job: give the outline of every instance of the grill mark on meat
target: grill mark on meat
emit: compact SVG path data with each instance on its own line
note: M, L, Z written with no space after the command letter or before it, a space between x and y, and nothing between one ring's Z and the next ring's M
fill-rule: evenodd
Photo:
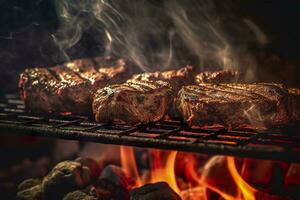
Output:
M120 123L125 122L130 124L134 124L147 123L157 121L161 119L165 114L168 108L168 103L170 100L169 96L171 88L169 84L158 81L156 83L148 81L136 81L128 80L126 83L122 84L111 85L97 91L94 96L93 103L93 112L94 112L96 121L104 122L111 121L116 123Z
M64 66L57 66L50 69L50 70L55 73L58 78L61 82L66 83L69 85L74 85L81 84L86 82L86 80L77 75L74 71Z
M289 104L287 90L283 86L274 84L228 84L211 84L202 84L199 86L187 86L182 88L177 101L179 109L185 121L190 125L214 125L218 124L228 127L239 127L248 126L258 128L280 126L287 125L291 118L290 106Z
M218 91L224 93L229 93L233 95L239 96L245 98L250 98L254 100L257 99L261 98L265 99L266 97L262 95L256 93L252 91L241 88L235 88L227 84L220 84L219 83L218 88L214 87L211 87L205 86L209 89L215 89L213 90ZM233 91L233 89L236 89L240 91ZM249 94L245 94L245 92L249 92ZM218 89L219 88L221 89ZM222 90L223 89L225 90ZM242 92L244 93L241 93Z
M278 93L282 95L286 95L288 93L284 92L287 89L285 88L280 84L262 83L261 83L253 85L253 84L244 85L246 84L229 84L231 85L224 84L220 84L223 86L235 89L240 90L246 91L252 93L253 95L257 95L257 98L262 98L272 100L274 100L274 95L270 95L271 91L273 93ZM266 89L268 90L260 93L256 92L257 89ZM267 92L269 94L267 94L263 92ZM266 87L262 88L264 87L262 86L268 86ZM258 87L260 88L257 88Z
M92 85L96 84L98 85L102 82L106 81L107 80L107 76L103 73L99 72L96 68L96 63L94 60L90 59L83 59L81 60L77 60L72 62L66 63L65 64L66 67L70 69L76 74L83 79L87 81Z
M206 93L204 92L206 91L193 87L195 88L191 88L188 86L183 88L185 89L185 92L186 94L192 96L197 96L198 98L198 95L205 96L203 97L213 98L213 97ZM223 100L227 100L226 98L218 97Z
M188 91L192 93L195 92L194 95L200 95L213 99L217 99L226 101L227 100L234 100L237 98L244 98L242 99L249 98L255 100L255 97L254 97L250 95L241 94L236 92L226 90L222 90L215 87L209 87L209 85L199 85L199 88L196 87L192 88L186 88ZM212 91L216 91L213 93L212 95ZM218 95L216 94L220 93L220 95ZM233 96L230 96L231 94ZM229 93L230 95L228 95ZM225 96L222 96L223 95Z
M130 87L133 87L139 90L141 89L142 90L152 90L163 85L164 84L159 84L162 82L158 81L142 81L130 80L126 82Z
M42 74L40 74L40 73L42 70L43 69L48 72L51 77L47 78L49 80L54 79L52 80L59 81L59 77L58 76L55 72L51 70L51 68L48 69L44 68L39 68L39 74L40 78Z
M95 62L91 59L82 59L66 63L62 65L57 65L48 69L44 68L26 69L20 76L19 84L21 95L24 100L26 108L27 109L34 112L53 112L57 113L64 112L70 112L80 114L91 114L91 107L90 105L93 93L96 89L101 88L108 84L115 82L116 83L122 82L131 75L129 70L127 70L127 64L125 69L125 63L120 69L118 64L118 66L111 69L107 68L107 74L98 72L95 68ZM104 58L99 60L105 61L105 66L115 66L115 61Z

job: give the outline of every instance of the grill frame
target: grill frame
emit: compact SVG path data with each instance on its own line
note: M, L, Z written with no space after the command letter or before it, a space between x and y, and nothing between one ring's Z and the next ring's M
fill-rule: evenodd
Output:
M85 116L62 115L42 116L33 115L25 112L23 102L18 99L18 95L6 95L0 102L0 134L13 134L54 138L109 144L126 145L138 147L154 148L211 154L216 155L227 155L252 158L283 161L300 163L300 134L296 135L300 130L300 126L294 126L281 129L277 129L266 131L257 131L248 129L232 130L231 131L220 128L190 128L178 121L165 121L153 124L137 126L117 125L97 123Z

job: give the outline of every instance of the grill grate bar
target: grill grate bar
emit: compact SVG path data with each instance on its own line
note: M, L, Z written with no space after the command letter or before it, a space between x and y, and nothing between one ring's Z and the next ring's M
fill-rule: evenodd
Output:
M18 99L16 95L6 95L2 102L0 100L0 133L4 134L10 132L21 135L41 136L101 143L126 145L184 151L224 155L229 155L274 160L281 160L300 163L300 134L299 136L300 126L295 126L283 129L261 132L249 129L227 130L219 127L197 128L186 127L182 122L168 120L153 124L137 126L117 125L101 123L97 123L90 119L84 116L66 115L61 115L37 116L25 112L23 102Z

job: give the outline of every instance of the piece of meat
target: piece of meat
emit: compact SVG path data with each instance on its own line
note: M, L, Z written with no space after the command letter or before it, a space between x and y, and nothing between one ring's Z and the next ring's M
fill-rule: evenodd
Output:
M291 108L292 116L292 121L295 122L300 122L300 89L298 88L289 88L288 91L290 95L290 99L292 110Z
M167 111L170 101L171 89L170 85L166 82L160 81L148 81L128 80L126 83L122 84L111 85L97 91L94 96L93 103L93 110L95 117L96 121L101 122L128 123L126 124L143 124L151 122L156 122L163 118Z
M211 71L203 72L197 75L196 74L195 81L197 84L206 83L240 83L242 79L242 73L238 72L239 71L227 70L223 70L219 71Z
M191 126L219 125L230 128L243 128L247 127L256 128L260 128L277 127L287 125L290 121L289 95L287 89L278 84L269 84L265 83L253 84L211 84L207 83L198 85L186 86L179 92L178 107L185 121Z
M92 95L97 89L102 88L111 83L121 83L130 77L130 67L122 60L114 60L110 58L96 58L92 59L81 59L70 62L47 69L45 68L40 68L26 69L20 76L19 86L21 91L21 97L25 103L26 109L32 112L53 113L65 113L88 114L92 113Z
M105 86L106 79L106 75L98 71L98 67L93 59L79 59L74 61L66 63L65 62L65 66L70 69L76 73L81 77L89 82L95 87L101 87Z
M175 103L178 91L184 86L188 85L193 84L193 74L194 76L193 67L191 66L187 66L176 70L172 70L160 72L150 72L141 74L137 74L133 76L134 81L135 80L148 81L154 81L161 80L167 82L171 85L173 94L172 97L171 105L169 106L168 113L168 117L172 118L173 119L179 119L180 115Z
M133 75L133 79L137 80L148 81L154 81L161 80L170 83L172 90L176 93L180 90L182 86L189 85L193 83L193 67L191 66L186 66L186 67L178 69L179 70L172 70L160 72L151 72Z

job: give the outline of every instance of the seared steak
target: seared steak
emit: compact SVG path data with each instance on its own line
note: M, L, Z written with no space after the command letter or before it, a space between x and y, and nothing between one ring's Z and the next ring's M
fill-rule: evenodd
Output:
M180 90L182 86L188 85L193 83L193 69L191 66L187 66L178 70L172 70L160 72L151 72L140 74L135 75L134 74L133 79L138 80L154 81L161 80L167 82L171 85L174 92L176 93Z
M289 96L287 89L282 86L283 85L262 83L258 84L202 84L184 87L179 93L178 106L181 113L185 121L191 126L216 125L221 125L226 127L239 128L245 127L260 128L283 126L289 123L290 119Z
M242 74L240 72L231 70L220 70L222 71L203 72L197 75L196 74L195 81L197 84L206 83L235 83L240 82L242 78Z
M19 86L21 91L21 98L23 99L28 110L34 112L62 113L69 112L81 114L86 114L91 113L91 97L94 91L107 85L113 83L120 83L125 81L130 75L130 71L122 59L116 61L109 58L97 58L95 59L83 59L77 60L53 67L48 69L44 68L40 68L26 69L20 76Z
M159 81L147 81L129 80L123 84L119 84L111 85L97 91L94 96L93 103L93 110L95 117L96 121L101 122L127 123L130 124L143 124L151 122L156 122L163 118L167 111L168 107L170 103L171 87L167 82Z
M288 90L290 95L292 112L292 120L295 122L300 122L300 89L298 88L289 88Z
M178 69L179 70L172 70L160 72L151 72L140 74L134 75L133 78L135 80L149 81L154 81L161 80L167 82L171 85L173 94L172 97L171 106L169 106L168 111L168 116L172 118L179 119L180 115L175 103L176 101L176 97L179 90L184 86L188 85L193 84L193 75L194 75L192 66L186 66L186 67Z

